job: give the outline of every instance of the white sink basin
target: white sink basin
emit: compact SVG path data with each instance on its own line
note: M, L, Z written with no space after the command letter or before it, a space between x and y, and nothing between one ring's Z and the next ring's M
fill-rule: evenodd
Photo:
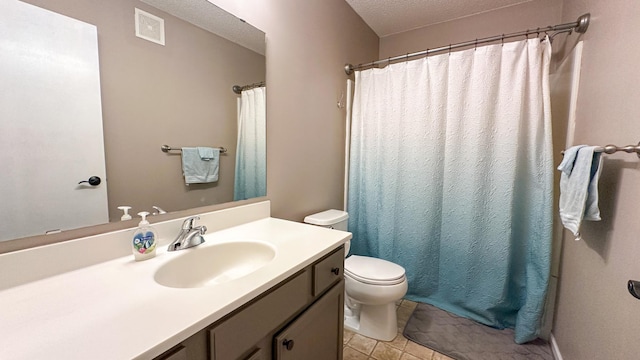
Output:
M169 254L177 257L160 267L155 273L154 278L156 282L167 287L180 288L195 288L223 283L243 277L259 269L270 262L275 257L276 251L270 244L258 241L234 241L182 250Z

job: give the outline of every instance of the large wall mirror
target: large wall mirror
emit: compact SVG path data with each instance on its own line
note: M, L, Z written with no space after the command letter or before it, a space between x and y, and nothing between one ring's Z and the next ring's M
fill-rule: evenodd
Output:
M0 74L4 79L0 86L0 152L4 170L0 185L0 215L3 219L0 229L0 241L9 240L122 220L120 206L130 206L132 215L142 211L153 213L178 211L266 195L265 34L259 30L205 0L23 0L0 0L0 59ZM218 179L187 185L183 173L182 148L225 149L216 158ZM73 223L79 214L95 211L71 199L76 195L98 201L99 216L88 223ZM33 32L34 24L46 24L41 38ZM45 13L22 13L24 5ZM87 124L97 117L98 125L91 129ZM164 152L161 145L168 145L172 150ZM96 66L95 77L87 69ZM94 157L93 148L104 151ZM48 68L51 63L60 68Z

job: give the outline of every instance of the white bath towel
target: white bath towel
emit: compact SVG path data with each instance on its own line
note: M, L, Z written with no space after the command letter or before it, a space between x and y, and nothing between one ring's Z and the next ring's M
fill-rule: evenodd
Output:
M582 220L597 221L601 220L598 204L598 182L601 170L601 153L595 151L596 146L578 145L565 150L564 159L557 169L562 171L560 186L560 217L564 227L571 231L576 237L576 241L580 239L579 231Z

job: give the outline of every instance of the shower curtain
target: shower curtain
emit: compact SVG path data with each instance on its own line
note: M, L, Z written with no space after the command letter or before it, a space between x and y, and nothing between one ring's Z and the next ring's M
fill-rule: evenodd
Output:
M407 298L432 304L446 310L497 328L515 327L515 342L524 343L537 337L549 276L552 217L552 168L551 122L548 78L551 49L548 41L531 40L487 46L356 72L349 182L349 229L353 234L352 253L383 258L405 266L409 285Z
M234 200L242 200L266 195L266 87L259 87L241 92L238 120L238 131L234 189Z

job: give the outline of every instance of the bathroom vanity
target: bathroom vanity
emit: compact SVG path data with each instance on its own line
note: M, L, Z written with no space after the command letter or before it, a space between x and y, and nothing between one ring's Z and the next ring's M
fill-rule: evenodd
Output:
M156 359L163 360L174 360L191 359L195 360L244 359L250 360L285 359L325 360L342 358L343 312L344 281L342 277L344 258L344 247L340 248L292 276L220 320L185 340Z
M0 359L196 359L342 359L344 243L351 237L350 233L271 218L269 201L202 214L199 223L209 228L204 245L167 253L166 247L179 231L183 218L154 224L160 240L156 258L140 262L134 261L130 248L132 229L94 236L0 255L0 350ZM164 271L176 276L162 275Z

